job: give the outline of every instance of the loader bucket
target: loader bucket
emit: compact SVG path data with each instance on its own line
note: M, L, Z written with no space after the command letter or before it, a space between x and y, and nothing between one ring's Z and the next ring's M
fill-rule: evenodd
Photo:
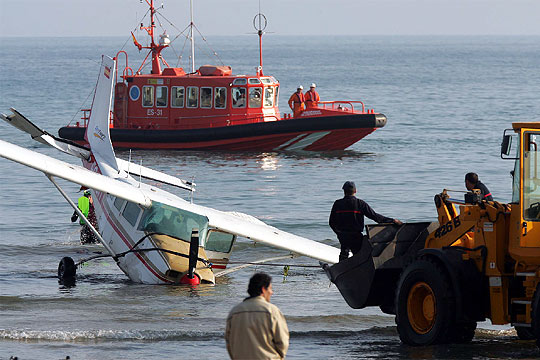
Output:
M369 290L375 273L375 269L371 253L372 249L369 243L365 241L359 253L349 258L341 261L331 266L325 265L323 268L332 282L336 285L344 299L351 308L359 309L364 307L369 294Z
M416 252L424 247L425 240L431 228L436 228L437 223L421 222L417 223L407 223L400 226L393 224L366 225L369 241L365 240L360 252L351 257L331 266L325 265L323 267L331 281L336 285L344 299L351 308L359 309L368 306L377 306L382 305L383 301L387 301L388 296L393 297L397 280L402 269L408 259L415 256Z

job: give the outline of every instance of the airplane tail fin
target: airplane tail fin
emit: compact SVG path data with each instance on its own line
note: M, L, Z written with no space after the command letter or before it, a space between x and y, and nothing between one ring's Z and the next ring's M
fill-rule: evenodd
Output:
M114 80L116 62L108 56L102 56L102 61L95 93L94 96L90 117L85 135L85 139L89 144L92 152L99 166L102 173L112 176L118 173L119 169L110 137L110 131L109 127Z

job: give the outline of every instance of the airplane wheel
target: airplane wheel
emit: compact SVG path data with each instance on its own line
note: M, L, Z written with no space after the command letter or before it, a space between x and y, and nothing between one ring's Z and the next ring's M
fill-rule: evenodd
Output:
M447 276L439 265L427 259L420 259L408 266L400 277L396 299L396 324L401 341L409 345L420 346L448 342L452 340L451 332L454 326L455 299Z
M58 267L58 277L60 281L63 281L74 280L76 276L76 267L74 261L71 257L65 257L61 259L61 260Z
M540 282L537 286L533 300L531 310L532 308L532 312L531 316L532 320L531 325L531 329L536 339L537 346L540 347Z

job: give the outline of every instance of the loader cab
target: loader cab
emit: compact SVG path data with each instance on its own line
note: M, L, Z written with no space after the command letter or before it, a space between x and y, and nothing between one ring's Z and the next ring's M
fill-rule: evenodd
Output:
M524 261L530 264L537 262L540 254L540 136L540 123L513 123L514 136L509 135L506 130L501 149L501 157L507 159L515 159L513 174L512 207L510 221L510 236L509 240L510 252L517 261ZM509 157L513 147L511 143L515 143L515 157Z

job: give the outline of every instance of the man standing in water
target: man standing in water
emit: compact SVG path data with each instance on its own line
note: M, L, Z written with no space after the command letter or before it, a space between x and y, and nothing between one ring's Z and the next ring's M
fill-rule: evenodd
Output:
M93 200L89 190L85 190L83 196L78 199L78 208L94 227L97 231L97 221L93 204ZM97 243L96 237L84 219L80 218L78 223L82 226L80 232L80 238L81 244L86 244ZM71 218L71 222L75 222L79 216L75 210Z
M352 251L353 255L359 252L362 247L364 242L367 242L362 233L364 225L364 215L378 223L393 223L399 225L403 224L400 220L389 218L377 213L364 201L355 197L356 191L356 187L353 181L348 181L343 184L344 197L335 201L332 208L329 220L329 224L332 229L337 235L341 245L341 252L339 256L339 261L349 258L349 251Z
M227 318L225 336L228 353L232 359L283 359L288 349L289 343L289 333L285 318L277 306L270 303L270 298L273 294L271 278L267 273L257 273L251 277L248 287L249 297L232 309Z

